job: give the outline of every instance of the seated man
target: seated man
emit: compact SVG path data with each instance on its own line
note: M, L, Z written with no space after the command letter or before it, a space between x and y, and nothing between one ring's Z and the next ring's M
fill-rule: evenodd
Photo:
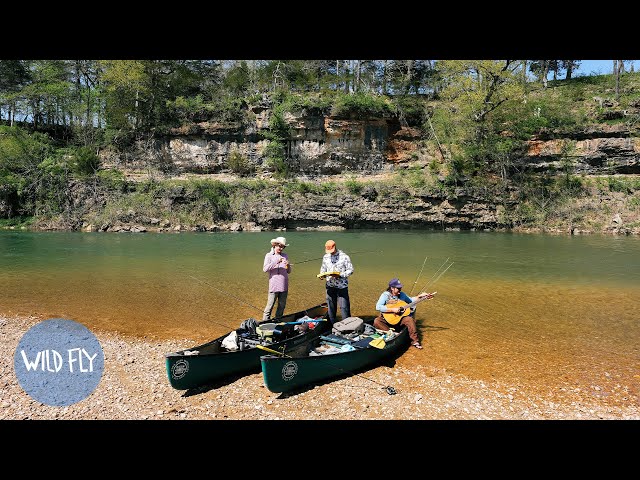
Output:
M415 321L415 306L408 310L404 307L410 303L434 297L434 293L421 292L417 297L410 297L405 293L401 291L403 286L398 278L393 278L388 282L388 287L380 296L376 305L376 310L381 313L375 319L373 324L376 329L387 331L392 326L398 324L405 325L408 330L412 345L419 349L423 348L419 341L417 329ZM402 302L397 306L393 305L399 302Z

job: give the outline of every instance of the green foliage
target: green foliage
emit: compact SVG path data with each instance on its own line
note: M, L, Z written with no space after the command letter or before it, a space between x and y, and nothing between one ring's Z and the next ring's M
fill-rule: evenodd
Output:
M321 194L331 194L339 190L339 189L338 185L334 182L323 182L318 185L318 193Z
M268 166L275 172L276 177L283 178L289 176L290 172L289 167L286 161L286 143L289 138L289 128L284 118L283 107L279 105L273 109L269 124L269 130L262 132L262 135L270 141L264 151Z
M187 121L199 121L205 118L206 111L202 95L197 95L193 97L189 97L179 96L174 99L170 99L166 100L166 105L170 112L183 123Z
M462 183L465 176L465 172L469 167L468 163L464 157L456 155L451 160L449 164L449 169L444 181L444 184L448 186L457 186Z
M207 201L210 208L211 218L214 221L218 219L224 220L230 218L230 213L229 211L230 203L229 199L231 187L223 182L207 180L195 180L190 182L190 186L195 192L198 197Z
M44 159L38 166L38 187L35 193L35 202L36 214L43 215L51 215L61 213L69 206L71 199L68 189L71 176L71 167L67 161L60 156L54 156Z
M428 130L425 125L428 117L427 106L427 101L422 97L415 95L399 95L392 98L394 108L410 127L424 127L426 132Z
M97 172L97 177L102 187L109 191L124 193L127 187L127 181L125 175L121 171L113 169L100 170L102 171Z
M247 108L245 101L240 97L236 97L226 94L222 94L208 101L203 105L206 115L206 119L210 119L220 121L224 123L243 122L247 117ZM203 117L201 120L205 119L203 113Z
M267 161L267 165L274 171L276 178L285 178L289 176L290 172L289 168L285 160L285 147L278 140L272 140L267 146L265 150Z
M29 170L55 151L53 143L48 135L38 132L30 133L18 127L0 126L0 168L21 172L25 170Z
M240 96L248 91L250 84L250 74L248 65L246 61L235 62L231 68L227 70L224 80L223 85L227 90L231 92L236 96Z
M42 211L59 211L67 200L65 197L68 166L54 146L52 141L47 135L37 132L31 134L20 128L0 126L0 198L4 198L9 205L9 214L32 215L37 207ZM48 200L52 201L51 205L47 205Z
M241 176L245 176L251 174L254 170L252 165L246 157L238 151L235 150L230 153L228 160L228 165L231 171Z
M283 186L283 191L286 197L291 198L295 194L299 194L303 195L309 193L320 193L322 189L316 183L312 182L302 181L296 180L292 180L286 182Z
M394 115L396 111L394 106L387 97L364 93L346 94L337 95L331 113L331 115L337 118L361 119L387 117Z
M608 190L614 192L621 192L626 194L630 194L635 191L640 190L640 179L628 179L616 177L607 177L606 181L607 183Z
M345 186L348 192L355 195L359 195L361 192L364 186L362 183L351 177L347 179L344 183Z
M415 167L400 171L400 177L405 184L414 189L421 189L427 185L427 179L425 173L420 167L415 168Z
M270 188L269 182L259 179L245 179L237 181L236 184L239 188L245 189L251 192L260 192L269 188Z
M27 228L33 224L34 220L33 216L23 216L14 216L10 218L5 218L7 219L0 218L0 229L12 227L17 228L23 228L21 227Z
M87 146L77 148L73 156L73 168L75 172L82 176L91 175L95 174L100 169L100 160L94 148Z
M282 91L278 91L273 97L274 101L280 105L282 112L298 112L305 111L318 114L327 114L330 112L335 96L333 92L306 92L294 93Z
M575 108L575 103L560 95L554 95L555 98L550 98L553 92L549 95L532 97L526 104L519 105L514 109L502 112L498 120L508 126L508 130L519 140L529 140L531 136L546 130L551 130L560 128L567 129L580 124L585 121L584 112Z

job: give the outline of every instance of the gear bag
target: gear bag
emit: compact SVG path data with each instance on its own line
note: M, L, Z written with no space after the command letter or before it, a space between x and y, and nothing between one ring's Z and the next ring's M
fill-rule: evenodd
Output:
M356 317L349 317L333 324L332 334L343 335L353 333L360 333L364 331L364 322L362 318Z

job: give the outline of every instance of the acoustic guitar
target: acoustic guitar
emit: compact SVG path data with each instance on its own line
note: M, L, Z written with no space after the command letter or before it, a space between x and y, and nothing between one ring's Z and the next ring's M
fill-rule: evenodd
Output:
M403 317L407 316L411 313L411 309L421 302L429 299L434 297L438 292L433 292L422 298L412 302L408 304L401 300L399 300L391 304L387 302L386 306L401 307L399 313L389 312L381 313L386 322L391 325L395 325L399 323Z

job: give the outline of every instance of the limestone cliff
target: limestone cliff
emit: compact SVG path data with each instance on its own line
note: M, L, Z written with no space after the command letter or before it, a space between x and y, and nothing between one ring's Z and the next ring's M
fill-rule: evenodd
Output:
M345 172L377 173L419 159L424 166L434 158L420 146L430 136L418 128L402 125L397 118L377 118L355 119L336 118L321 112L302 111L284 115L289 129L289 137L286 142L286 161L290 171L295 175L315 176L337 174ZM133 152L103 158L105 166L144 168L155 165L173 173L217 173L232 172L228 159L233 151L239 153L256 174L268 174L271 169L264 153L269 141L260 134L267 128L270 111L267 107L254 108L253 122L225 124L206 122L176 129ZM640 140L638 126L623 124L610 125L601 124L575 130L544 130L527 142L527 150L517 162L519 167L536 171L565 171L568 167L573 173L596 174L640 174Z

